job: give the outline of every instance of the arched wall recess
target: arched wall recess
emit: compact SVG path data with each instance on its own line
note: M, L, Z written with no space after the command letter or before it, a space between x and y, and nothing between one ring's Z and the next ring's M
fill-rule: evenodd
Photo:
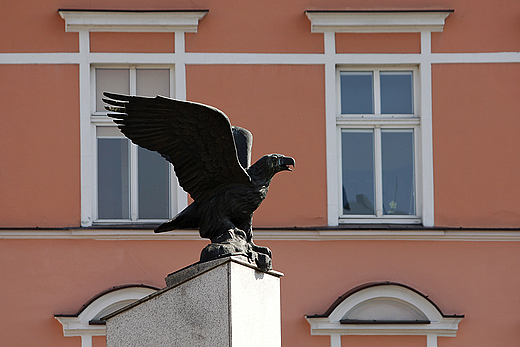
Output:
M306 319L311 324L311 335L331 335L331 347L341 347L341 335L425 335L427 339L427 347L437 347L437 336L456 336L458 325L464 315L444 315L436 304L427 297L411 287L399 283L387 282L379 282L365 284L352 289L338 298L324 314L307 315Z
M83 305L77 313L73 314L56 314L55 317L63 326L64 337L81 336L81 347L92 347L92 336L106 336L106 327L104 322L100 321L101 317L105 316L142 298L156 292L159 288L141 284L129 285L125 285L113 287L96 295Z

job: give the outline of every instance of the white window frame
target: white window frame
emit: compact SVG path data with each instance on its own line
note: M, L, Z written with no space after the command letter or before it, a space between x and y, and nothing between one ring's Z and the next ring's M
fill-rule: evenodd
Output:
M336 87L337 93L336 110L337 142L338 164L337 185L341 190L342 184L342 167L341 134L343 129L374 129L375 177L374 181L375 187L375 209L376 215L343 215L343 199L342 194L338 194L338 208L339 224L358 224L362 223L379 224L385 223L402 224L421 224L422 196L420 187L421 167L419 154L421 150L418 138L420 131L420 112L419 69L417 65L339 65L336 70ZM408 216L402 215L396 216L382 215L382 180L381 155L381 129L412 129L414 133L414 172L415 208L416 214ZM379 75L380 71L413 71L413 113L400 115L390 114L381 114L381 105ZM346 71L373 72L373 84L374 114L341 114L341 88L340 79L341 73Z
M417 88L420 92L421 122L420 132L416 139L420 146L420 161L417 166L421 170L420 177L417 183L421 190L422 201L421 222L423 226L430 227L434 225L433 152L432 143L433 139L432 130L432 65L431 32L443 32L445 20L454 11L449 9L442 9L436 10L427 9L423 10L405 10L401 11L391 10L307 10L306 14L311 23L311 33L323 33L324 41L325 71L325 98L327 173L327 220L329 226L337 226L340 220L339 215L339 197L341 190L338 184L338 157L337 114L338 101L336 96L337 90L337 67L348 64L398 65L403 64L412 64L419 66L420 82ZM392 54L341 54L336 52L336 33L420 33L421 52L417 54L396 53Z
M67 315L55 315L55 319L61 323L63 328L63 333L65 337L81 337L81 347L93 347L93 336L106 336L106 324L90 324L91 321L98 321L103 317L149 295L155 293L158 289L150 286L140 285L129 285L127 286L118 286L97 295L83 306L78 313Z
M167 11L133 10L111 11L84 9L61 9L57 11L65 21L65 32L78 32L79 46L79 53L74 53L72 58L67 58L67 63L74 62L79 65L80 138L81 154L81 227L89 227L93 225L94 215L93 203L95 199L92 195L93 190L95 170L93 166L94 149L95 127L92 122L92 66L99 64L166 64L175 66L175 88L170 90L175 92L175 98L182 100L186 100L186 71L185 32L196 33L198 28L199 21L208 13L208 9L194 10L173 10ZM170 53L95 53L90 51L90 32L166 32L173 33L175 38L174 52ZM183 190L178 189L176 205L179 211L186 207L188 200L187 195Z
M174 97L175 93L174 88L175 88L174 65L152 64L93 64L91 67L91 128L93 155L92 156L92 166L94 176L91 195L92 197L92 207L93 223L97 225L114 225L134 223L161 223L167 219L138 219L138 182L137 178L138 146L130 142L130 219L98 219L98 179L97 156L98 152L97 145L98 141L97 130L98 127L117 127L111 118L107 116L107 111L96 111L97 107L96 92L96 69L125 69L129 70L129 87L130 95L136 95L136 78L138 69L156 69L169 70L169 86L170 94L165 96L170 97ZM170 198L169 209L170 218L178 212L177 200L178 190L182 190L179 186L173 167L169 164L169 194ZM122 134L115 136L103 136L103 138L127 138Z
M371 336L375 335L426 336L426 347L437 347L437 337L455 337L458 331L458 326L465 315L446 315L426 296L405 285L391 282L380 282L378 283L370 283L354 288L343 295L329 308L325 314L311 315L305 317L311 327L311 335L330 335L330 347L342 347L341 335L360 335ZM389 314L396 314L400 316L409 316L411 311L416 313L413 315L426 321L419 324L396 320L389 321L385 319ZM364 318L366 322L355 324L341 321L349 316L353 312L362 310L364 305L370 309L364 311Z

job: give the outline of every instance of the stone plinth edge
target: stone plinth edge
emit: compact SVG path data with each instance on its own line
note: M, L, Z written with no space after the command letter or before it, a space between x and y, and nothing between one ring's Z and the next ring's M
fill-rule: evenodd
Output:
M165 280L167 287L171 287L176 286L197 276L223 264L229 262L234 262L277 277L282 277L283 273L277 271L271 270L266 272L248 262L247 258L244 256L231 256L204 262L198 262L181 269L170 274L165 278Z
M166 287L155 292L120 309L115 311L108 315L101 318L102 321L109 319L144 302L149 300L179 285L228 262L234 262L256 270L262 272L266 273L275 277L284 277L283 273L274 270L264 271L248 262L246 256L231 256L204 262L198 262L169 274L165 279Z
M280 273L275 271L262 271L248 262L246 257L232 256L201 263L196 263L169 275L166 279L168 286L103 318L106 322L107 347L140 347L144 346L165 347L175 346L180 347L211 347L215 346L244 347L281 347Z

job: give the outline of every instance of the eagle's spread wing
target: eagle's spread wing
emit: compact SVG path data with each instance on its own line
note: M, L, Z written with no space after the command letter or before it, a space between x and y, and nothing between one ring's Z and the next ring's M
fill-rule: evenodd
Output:
M106 99L102 100L109 105L106 109L118 113L109 113L124 135L140 146L159 153L173 164L180 186L189 193L195 201L202 201L208 198L222 187L228 184L240 184L251 185L250 177L239 163L231 126L229 120L225 114L217 109L206 105L158 96L154 98L122 95L105 92Z

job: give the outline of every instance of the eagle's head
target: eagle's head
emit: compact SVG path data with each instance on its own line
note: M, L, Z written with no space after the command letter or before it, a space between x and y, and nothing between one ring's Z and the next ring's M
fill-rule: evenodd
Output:
M292 171L292 169L288 166L295 166L295 162L294 158L285 156L280 154L270 154L265 156L263 156L267 158L267 165L271 167L275 174L276 173L282 171Z
M284 171L292 171L291 166L295 166L295 162L294 158L285 156L280 154L269 154L262 157L247 170L253 180L261 184L269 183L274 175L279 172Z

